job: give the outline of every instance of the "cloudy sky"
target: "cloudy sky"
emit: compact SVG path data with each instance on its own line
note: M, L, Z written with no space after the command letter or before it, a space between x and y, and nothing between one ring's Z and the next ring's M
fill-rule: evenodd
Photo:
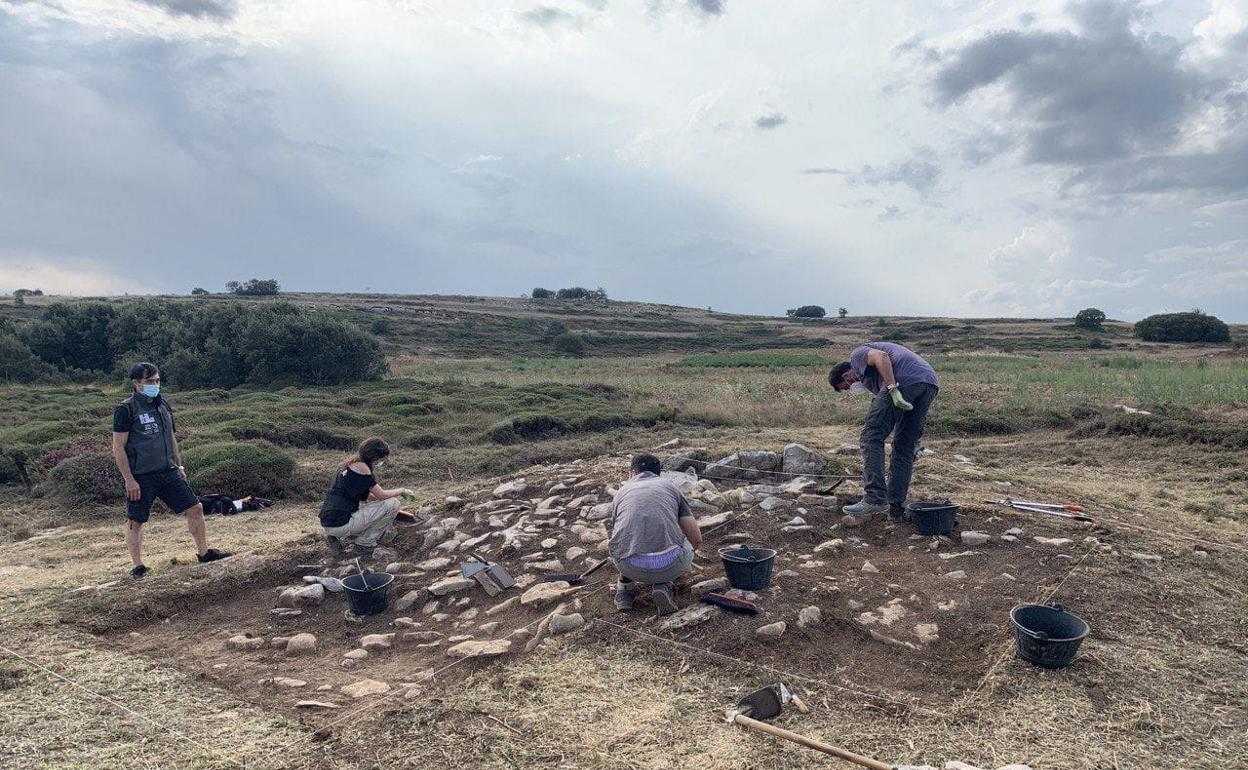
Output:
M978 316L1067 314L1093 304L1122 319L1199 306L1230 321L1248 322L1248 0L1105 2L847 2L792 0L0 0L0 289L28 287L63 293L181 292L251 277L277 277L286 289L516 295L535 286L604 286L612 297L773 314L807 302L865 313Z

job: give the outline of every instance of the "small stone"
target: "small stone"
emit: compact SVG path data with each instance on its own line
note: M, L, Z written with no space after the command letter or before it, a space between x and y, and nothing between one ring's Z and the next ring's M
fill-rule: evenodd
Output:
M349 651L344 654L345 659L358 661L368 658L370 653L367 649L358 648Z
M1071 544L1073 541L1069 538L1050 538L1038 536L1034 536L1034 541L1042 545L1057 546L1063 546Z
M291 637L281 636L274 636L269 641L269 646L282 649L285 649Z
M848 599L845 604L852 610L861 610L865 605L863 602L853 599Z
M279 598L279 604L288 607L300 607L317 606L323 601L325 594L325 588L320 582L297 588L285 589Z
M538 583L524 592L520 598L520 603L525 606L539 606L552 603L565 596L578 590L565 581L551 581Z
M1149 562L1155 562L1163 560L1161 556L1142 552L1131 552L1130 557L1135 560Z
M478 628L482 633L492 636L501 624L497 621L491 621L479 625Z
M432 631L413 631L403 633L400 638L404 643L411 643L426 644L440 641L443 636L442 632Z
M488 616L493 616L505 611L514 605L519 602L520 597L514 596L492 607L488 608L484 613Z
M424 571L432 571L445 569L451 565L453 561L450 557L434 557L415 564L416 569Z
M1017 541L1017 536L1006 534L1000 536L1001 540L1005 542L1012 543Z
M842 548L844 544L843 539L835 538L823 542L816 546L813 550L814 553L822 553L828 551L836 551Z
M787 508L791 506L792 502L783 498L772 496L764 498L758 505L761 510L769 512L775 510L779 510Z
M974 531L963 531L961 534L961 540L963 544L971 546L978 546L986 543L990 540L990 535L986 533Z
M393 606L395 610L401 612L409 609L425 595L424 590L413 590L406 592L395 601Z
M867 573L878 573L881 571L869 561L864 561L862 567L860 568L862 572Z
M803 608L799 611L798 618L798 626L802 628L809 628L818 625L821 621L821 611L819 607L811 605Z
M556 573L564 570L564 566L560 560L556 559L534 562L530 566L534 569L543 572Z
M272 680L272 684L277 687L290 688L298 688L305 687L308 683L304 680L282 677L276 677Z
M697 597L701 597L708 593L720 591L728 587L728 580L723 577L719 577L701 581L692 585L690 588L692 594Z
M963 580L967 578L967 573L961 569L944 574L943 577L948 580Z
M585 625L585 620L581 614L576 613L566 615L562 614L551 614L548 624L549 631L552 635L556 635L569 632L578 629Z
M1008 529L1003 534L1017 537L1023 535L1023 529L1016 527Z
M505 654L510 651L512 642L506 639L501 640L479 641L470 640L461 642L447 649L447 655L456 658L491 657Z
M497 498L515 498L520 496L527 492L529 486L525 478L520 478L498 485L493 491L493 496Z
M474 580L466 578L448 578L437 582L429 586L428 591L435 596L444 596L453 593L461 592L469 589L476 585Z
M314 652L317 646L317 639L315 635L311 633L301 633L291 637L288 641L285 648L287 653L293 655Z
M1195 558L1202 559L1208 559L1209 553L1204 550L1197 549L1193 550L1192 554Z
M372 695L379 695L388 692L391 688L386 682L370 679L364 679L354 683L342 686L340 689L344 694L356 699Z
M841 519L841 525L847 528L854 528L859 527L866 523L869 517L865 516L856 516L852 514L845 514Z
M295 704L297 708L314 709L337 709L341 707L339 705L331 702L318 701L311 700L304 700L298 702Z
M755 634L758 638L772 640L780 638L787 629L787 624L783 621L768 624L756 629Z
M572 546L565 551L564 558L571 563L575 563L584 558L587 553L585 549L578 546Z
M462 621L470 621L474 619L479 615L479 608L470 608L461 612L458 619Z
M558 540L555 538L548 538L541 541L540 547L544 549L551 549L555 548L558 544Z
M361 637L359 643L362 648L369 651L374 651L388 649L393 645L396 635L395 633L385 633L383 634L372 634Z
M716 608L710 605L698 604L679 611L667 617L659 626L661 630L668 631L678 630L700 624L708 620L716 614Z
M441 601L434 600L425 603L422 607L421 611L423 615L432 615L437 613L441 605Z
M938 625L934 623L922 623L915 626L915 633L921 643L925 644L929 644L939 639L938 630Z
M265 640L261 637L255 636L251 634L240 634L229 638L226 643L226 648L234 650L254 650L262 648L265 644Z

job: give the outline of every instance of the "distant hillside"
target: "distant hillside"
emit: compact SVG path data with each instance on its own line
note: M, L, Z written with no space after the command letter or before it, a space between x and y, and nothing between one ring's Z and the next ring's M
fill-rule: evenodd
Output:
M504 357L561 355L560 335L573 335L582 341L585 355L602 357L686 353L711 353L749 350L830 347L843 350L868 339L888 339L930 352L977 350L1009 352L1033 351L1142 350L1158 347L1133 338L1130 324L1109 321L1101 333L1077 329L1070 319L968 319L913 317L851 316L847 318L801 319L720 313L702 309L636 302L547 300L461 296L297 293L274 298L243 298L226 295L164 297L177 302L246 303L288 301L345 317L378 336L390 356ZM0 316L19 321L36 317L42 305L73 298L29 297L22 308L10 302L0 303ZM1237 338L1248 332L1248 326L1232 329ZM107 301L126 302L134 298L119 297Z

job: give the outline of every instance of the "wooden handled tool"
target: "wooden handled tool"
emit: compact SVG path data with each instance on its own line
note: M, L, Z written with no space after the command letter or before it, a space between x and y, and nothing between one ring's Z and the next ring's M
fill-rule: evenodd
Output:
M895 770L892 765L828 744L808 738L761 721L779 715L786 703L793 703L801 713L808 713L809 707L782 682L750 693L739 701L737 709L729 714L729 723L766 733L845 760L873 770Z
M825 743L801 735L766 723L742 714L736 714L732 720L735 724L793 742L795 743L873 770L895 770L894 766L878 760L868 757Z

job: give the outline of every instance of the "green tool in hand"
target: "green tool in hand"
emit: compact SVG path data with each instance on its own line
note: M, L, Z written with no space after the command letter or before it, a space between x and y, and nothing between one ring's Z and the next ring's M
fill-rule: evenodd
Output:
M888 389L892 402L895 407L904 411L909 411L913 409L913 405L905 400L900 390L900 386L894 385Z

